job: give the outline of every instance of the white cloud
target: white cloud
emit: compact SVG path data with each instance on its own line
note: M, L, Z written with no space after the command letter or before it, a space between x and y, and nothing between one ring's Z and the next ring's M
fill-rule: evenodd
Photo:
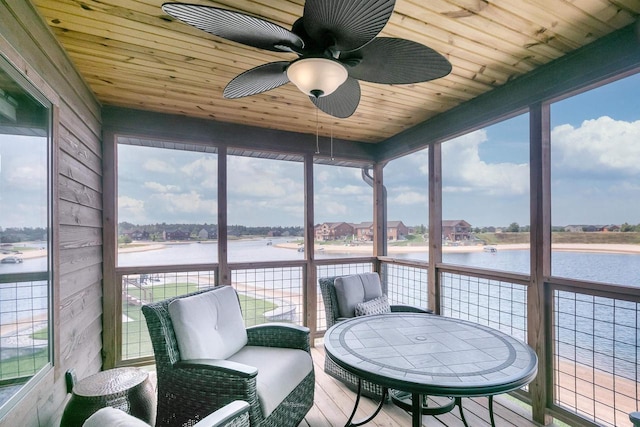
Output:
M148 181L144 183L144 188L154 192L161 193L174 193L180 191L180 186L174 185L165 185L155 182Z
M332 175L329 170L325 169L319 170L315 167L314 172L315 181L320 184L323 183L329 182L331 179Z
M427 190L423 193L417 191L413 191L409 189L396 189L397 193L394 197L388 197L388 205L401 205L405 206L418 205L425 206L428 202L428 196L426 192Z
M209 156L200 158L185 165L180 168L181 172L182 172L190 176L213 175L217 175L217 158Z
M155 194L150 197L150 203L155 207L160 208L170 217L162 220L168 222L173 220L175 214L197 214L201 216L198 218L193 217L194 220L205 222L211 222L211 218L216 218L217 212L217 202L214 200L203 199L201 195L194 191L178 194L170 193L161 193ZM182 221L191 221L191 217L187 218L183 218Z
M337 221L356 222L367 221L371 220L373 199L372 200L373 191L371 187L363 181L361 169L348 167L333 167L326 165L314 165L314 193L314 210L316 223Z
M471 193L475 191L476 190L472 187L468 186L461 186L457 185L459 186L443 186L442 190L444 194L445 193Z
M150 158L143 162L142 166L144 170L150 172L173 173L175 172L175 168L170 164L162 160L158 159Z
M352 196L371 195L372 191L370 187L365 187L364 181L362 185L355 185L347 184L349 185L339 186L333 187L329 192L334 195L347 196Z
M322 210L322 221L332 221L345 220L344 216L345 217L349 212L347 205L333 200L325 200L321 202ZM318 199L315 204L319 204L319 200ZM320 221L320 219L316 219L316 221Z
M443 191L450 192L473 192L486 195L497 195L506 196L527 194L529 190L529 165L525 163L488 163L480 158L479 151L479 145L488 141L485 130L479 130L444 143L442 147L443 165Z
M303 182L304 177L302 164L244 157L232 156L229 160L228 170L229 198L240 197L254 197L262 199L271 199L271 206L278 205L282 199L293 194L303 200L304 187Z
M147 223L148 219L145 212L145 201L126 196L118 196L118 207L119 221L125 221L133 223Z
M19 159L15 159L15 165L9 165L9 167L5 167L6 171L6 181L9 186L20 189L21 191L28 190L40 190L45 191L44 184L47 178L47 169L42 165L27 165Z
M428 176L428 148L420 151L413 153L405 157L406 161L410 166L412 165L419 174L419 175Z
M555 167L566 170L583 171L591 171L601 173L609 173L614 172L625 175L634 175L640 173L640 120L633 122L615 120L607 116L603 116L597 119L585 120L578 129L568 124L561 125L554 128L551 133L551 138L554 157L552 157Z
M235 196L269 198L276 198L285 196L287 193L285 187L278 185L279 183L283 183L282 181L278 182L274 182L266 180L260 180L255 177L250 177L247 180L241 179L234 180L232 187L229 191L230 195L230 198Z
M207 156L198 159L187 164L180 168L180 171L188 177L192 178L198 182L199 187L206 189L217 189L217 169L218 171L217 162L217 157L211 156Z
M627 196L632 193L640 193L640 183L634 182L625 181L623 182L617 182L609 187L607 191L609 193L618 193Z

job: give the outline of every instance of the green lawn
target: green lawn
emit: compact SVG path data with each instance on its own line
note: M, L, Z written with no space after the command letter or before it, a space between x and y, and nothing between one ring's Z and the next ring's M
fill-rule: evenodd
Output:
M0 381L18 378L30 377L43 367L48 361L48 349L44 348L36 351L31 354L13 357L0 361ZM32 339L47 340L48 338L48 326L35 332L31 336Z
M29 355L25 355L7 359L0 362L0 381L12 379L29 377L33 375L48 363L48 349L45 348Z

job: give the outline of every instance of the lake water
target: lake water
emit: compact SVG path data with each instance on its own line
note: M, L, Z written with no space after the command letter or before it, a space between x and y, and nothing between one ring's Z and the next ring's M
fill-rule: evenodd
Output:
M554 276L640 287L640 254L583 253L577 252L554 251L552 255L552 268ZM121 253L118 258L119 266L147 266L187 263L211 263L217 261L217 243L193 243L168 245L163 249L144 252ZM456 253L445 252L442 259L446 263L520 273L529 275L530 255L528 250L500 250L496 253L482 252ZM229 262L304 260L304 253L290 249L278 248L274 245L280 242L287 242L289 239L257 239L249 240L229 241ZM360 252L349 251L349 246L344 246L344 252L325 252L321 250L316 251L316 259L368 256ZM393 254L394 257L425 261L429 258L426 252Z
M554 251L552 255L553 275L581 280L596 281L631 286L640 286L640 254L621 254ZM171 244L160 250L141 252L121 253L118 258L119 266L149 266L188 263L214 263L217 259L217 243L202 243ZM501 271L529 274L530 258L529 250L499 250L494 253L480 251L464 253L445 252L442 259L446 263L469 266ZM293 249L279 248L275 246L290 239L267 239L229 241L229 262L251 262L304 260L304 253ZM349 252L349 246L343 246L341 252L316 250L316 259L356 257L365 257L370 254L353 251ZM391 255L398 258L426 261L428 257L427 251Z
M640 287L640 254L585 253L577 252L553 251L552 256L552 271L554 275L562 277ZM159 250L124 253L119 254L118 261L120 267L210 263L217 263L217 242L203 243L170 244ZM448 263L504 271L529 274L530 255L528 250L499 250L495 253L485 252L453 253L447 251L443 255L443 262ZM263 239L228 241L229 262L304 260L304 253L291 249L277 248L275 244L289 241L289 239ZM46 258L26 259L21 264L0 264L0 274L39 271L46 269ZM316 259L338 258L368 256L365 253L350 251L348 246L344 246L344 251L332 252L316 251ZM424 261L428 259L426 251L417 253L393 254L394 257Z

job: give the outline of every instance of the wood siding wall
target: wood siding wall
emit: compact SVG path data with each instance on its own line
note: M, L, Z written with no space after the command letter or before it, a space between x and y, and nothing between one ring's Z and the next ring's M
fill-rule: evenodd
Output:
M65 384L65 372L73 367L79 379L99 371L102 364L102 174L101 107L53 36L49 28L28 1L0 0L0 53L25 75L54 105L54 255L54 331L55 335L54 368L29 394L0 421L0 426L57 426L68 396Z

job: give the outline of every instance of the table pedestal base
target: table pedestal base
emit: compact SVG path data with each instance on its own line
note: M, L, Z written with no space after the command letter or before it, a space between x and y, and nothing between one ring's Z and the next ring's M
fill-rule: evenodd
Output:
M429 406L427 403L427 395L413 394L396 390L391 390L390 394L392 402L401 408L412 413L413 425L418 427L422 424L420 419L422 415L440 415L449 412L458 405L461 419L465 427L469 427L464 414L461 397L449 398L447 403L439 406ZM491 394L488 398L488 407L490 418L490 426L495 427L495 423L493 409L493 397ZM419 411L420 417L414 414Z
M373 414L364 419L356 421L353 420L357 411L361 397L362 385L362 380L358 378L357 394L353 410L344 427L357 427L366 424L375 418L381 410L386 400L387 394L389 394L392 402L396 405L412 414L412 427L422 427L422 415L440 415L449 412L458 405L461 419L465 427L469 427L464 414L461 397L447 397L448 402L439 406L429 406L427 402L427 396L418 394L383 388L383 394L378 406ZM495 427L495 422L493 410L493 394L488 397L488 407L490 418L490 426Z
M440 415L451 411L456 405L456 400L453 398L447 397L447 402L442 405L429 405L427 401L427 396L423 395L421 398L421 411L423 415ZM397 406L407 411L413 412L413 402L414 400L411 393L398 390L391 390L390 393L391 401Z

